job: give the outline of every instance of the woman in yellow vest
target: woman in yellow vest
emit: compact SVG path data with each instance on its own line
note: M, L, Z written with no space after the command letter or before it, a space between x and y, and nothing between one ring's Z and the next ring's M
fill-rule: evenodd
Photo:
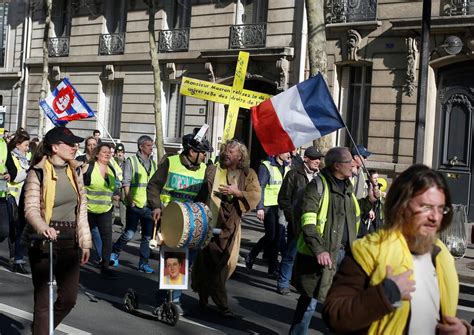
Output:
M84 182L87 194L87 199L88 219L91 230L97 227L99 232L101 242L101 247L98 246L94 238L94 242L96 249L102 257L100 263L102 276L108 279L115 279L116 275L113 271L109 269L109 261L112 248L112 222L113 200L119 200L119 187L116 186L119 182L116 176L116 172L110 164L112 155L111 150L111 144L102 142L96 148L93 154L93 158L91 162L83 168L84 174Z
M18 130L15 134L13 138L8 144L8 149L10 152L17 171L16 179L8 181L8 188L10 196L8 197L10 204L10 209L16 208L19 203L19 199L22 188L27 176L27 171L29 168L30 161L28 157L30 137L26 131ZM10 257L13 262L11 271L23 274L29 274L29 273L25 266L24 256L26 252L25 248L21 245L21 236L26 222L23 220L18 218L13 222L12 233L14 230L14 234L10 234L9 244L10 248Z

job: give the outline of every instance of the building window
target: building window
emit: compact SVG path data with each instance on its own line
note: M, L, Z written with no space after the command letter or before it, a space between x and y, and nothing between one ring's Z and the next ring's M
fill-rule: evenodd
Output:
M180 85L173 83L169 85L169 90L166 96L167 107L166 120L166 135L165 133L166 142L173 143L180 143L182 135L183 129L183 121L185 101L185 97L179 94Z
M368 128L370 107L372 68L371 66L344 66L341 70L341 109L349 130L351 133L356 144L368 145ZM342 142L346 146L352 146L350 139L342 132L343 138Z
M377 12L377 0L327 0L325 3L325 13L326 23L330 24L333 23L360 22L367 21L375 21Z
M266 23L267 19L268 4L266 0L238 0L237 7L237 15L236 24L247 24L262 23Z
M105 0L104 16L106 25L106 33L110 34L114 34L125 33L126 29L127 1L123 0Z
M104 111L103 124L106 125L107 129L112 137L112 138L116 139L120 139L121 123L122 108L123 86L123 80L115 80L111 81L103 81L104 105Z
M3 3L3 1L0 5L0 43L2 50L1 48L0 61L0 66L5 67L6 61L6 50L7 44L8 28L8 24L7 20L8 16L8 12L9 4L7 3Z
M71 0L64 1L62 0L55 0L52 4L51 18L52 28L51 33L52 37L70 37L71 20L72 12Z
M178 1L174 0L169 0L164 3L164 11L166 14L166 18L165 22L166 26L165 29L176 29L189 28L191 19L191 11L192 7L191 4L191 0L182 0Z

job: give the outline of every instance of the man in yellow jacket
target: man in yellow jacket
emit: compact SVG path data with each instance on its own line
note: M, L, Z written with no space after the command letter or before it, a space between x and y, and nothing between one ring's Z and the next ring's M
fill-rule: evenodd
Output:
M385 205L385 228L354 242L351 247L352 254L345 258L334 280L325 302L323 315L330 327L337 332L380 334L470 334L470 325L456 317L456 312L459 293L459 282L453 258L446 247L438 238L438 233L444 230L450 225L452 217L452 206L451 199L445 179L437 172L423 165L414 165L402 173L395 181L388 192Z

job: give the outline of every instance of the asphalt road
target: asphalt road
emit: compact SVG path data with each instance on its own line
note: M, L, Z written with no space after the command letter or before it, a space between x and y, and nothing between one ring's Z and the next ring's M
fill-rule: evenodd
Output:
M259 257L253 270L249 271L244 267L238 267L235 275L227 283L230 308L242 318L235 320L223 319L215 313L203 312L199 309L197 295L190 290L184 291L182 303L187 315L181 318L175 327L164 324L151 317L141 317L127 313L122 306L123 295L129 288L133 288L139 293L141 302L145 309L151 311L154 304L153 292L157 289L157 275L147 275L137 271L139 236L138 234L121 255L121 264L117 269L120 278L114 281L102 279L98 274L100 270L91 263L81 268L80 291L76 305L55 334L115 334L119 335L178 334L287 334L299 294L293 292L287 296L281 296L275 292L275 280L267 277L265 265ZM12 335L21 334L29 334L33 308L32 288L31 277L12 273L8 269L8 249L6 243L1 243L0 248L0 334ZM263 226L251 219L243 224L241 254L245 255L263 233ZM474 318L474 285L461 285L459 316L470 321ZM324 334L328 332L318 313L316 313L311 323L310 334ZM152 267L157 270L158 253L151 261ZM119 237L116 231L114 238ZM117 232L119 227L113 226Z

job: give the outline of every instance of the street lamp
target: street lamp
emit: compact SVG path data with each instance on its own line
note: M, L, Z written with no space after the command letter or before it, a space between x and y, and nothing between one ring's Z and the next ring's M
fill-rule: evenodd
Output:
M443 48L443 49L447 54L451 55L455 55L459 54L463 47L463 43L461 39L457 36L453 35L449 35L445 40L443 44L438 47L439 48Z

